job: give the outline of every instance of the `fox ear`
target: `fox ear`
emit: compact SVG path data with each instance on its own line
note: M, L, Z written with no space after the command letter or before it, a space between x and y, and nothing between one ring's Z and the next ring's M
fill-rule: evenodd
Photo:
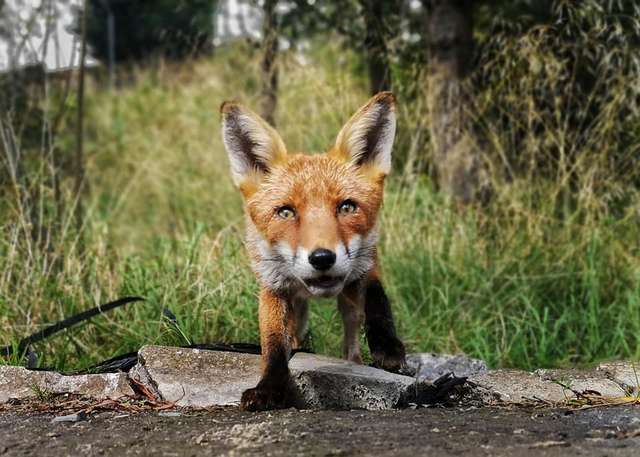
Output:
M396 128L395 103L395 96L390 92L381 92L373 97L353 115L341 130L337 137L335 147L330 154L338 159L352 162L358 166L370 165L384 174L389 174L391 167L391 154Z
M225 102L221 105L222 123L222 135L224 144L230 160L232 175L235 184L239 186L248 179L258 177L268 173L272 166L286 157L286 148L280 136L275 129L255 113L234 102Z

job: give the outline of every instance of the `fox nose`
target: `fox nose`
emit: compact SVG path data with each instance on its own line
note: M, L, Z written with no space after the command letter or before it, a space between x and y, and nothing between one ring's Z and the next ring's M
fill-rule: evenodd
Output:
M315 250L308 256L309 263L317 270L323 271L331 268L334 264L336 260L336 254L332 251L324 248L320 248Z

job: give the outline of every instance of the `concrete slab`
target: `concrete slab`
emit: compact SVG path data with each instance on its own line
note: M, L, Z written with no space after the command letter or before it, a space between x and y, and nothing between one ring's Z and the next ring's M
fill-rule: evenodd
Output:
M443 355L427 353L409 355L409 363L419 370L419 377L405 376L335 358L298 352L291 359L289 365L295 391L296 406L303 409L352 409L383 410L401 407L411 403L430 403L440 401L450 393L451 385L430 382L451 371L456 376L468 376L471 388L462 400L477 405L487 405L536 401L559 406L583 394L595 395L615 399L638 392L637 369L631 361L603 364L596 370L538 370L532 373L518 370L488 370L482 361L458 355ZM204 408L212 406L239 405L242 392L257 385L261 374L261 357L254 354L154 346L145 346L139 352L139 364L128 374L120 373L68 376L53 372L35 371L13 366L0 366L0 404L13 399L45 398L50 394L73 393L97 399L114 399L134 394L128 380L134 379L143 384L160 399L185 407Z
M16 366L0 366L0 403L5 403L12 399L22 400L39 398L44 400L48 395L70 393L87 396L97 400L110 399L117 399L134 393L130 386L125 373L92 374L84 375L66 376L59 373L47 371L35 371Z
M342 360L313 354L297 353L291 359L289 365L296 390L298 407L310 409L352 409L381 410L395 408L407 402L415 382L413 378L392 373L379 369Z
M159 394L161 399L172 402L179 406L204 408L210 406L239 404L242 392L256 385L261 377L260 356L252 354L155 346L145 346L139 352L139 363L131 375L145 384L150 386Z
M598 371L602 372L605 376L619 385L627 394L634 395L640 394L640 362L624 361L617 362L611 362L599 364Z
M570 398L576 398L576 392L581 394L600 395L607 398L612 398L624 396L626 391L617 383L607 378L603 372L597 370L555 369L542 369L535 372L543 381L553 381L567 387L564 392Z
M498 403L518 403L526 401L542 401L552 403L562 402L570 398L561 386L549 380L542 379L536 374L518 370L492 370L484 373L469 377L469 381L474 385L474 394L485 404L490 405Z

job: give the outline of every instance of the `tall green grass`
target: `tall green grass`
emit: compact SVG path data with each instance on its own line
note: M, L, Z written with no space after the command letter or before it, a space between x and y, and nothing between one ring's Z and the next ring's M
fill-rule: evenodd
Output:
M34 241L29 220L19 206L26 186L8 186L0 224L0 342L9 344L47 324L99 303L125 295L143 295L147 301L116 311L36 346L42 365L66 369L80 367L148 343L184 344L185 339L161 318L164 307L176 314L182 333L195 342L258 341L256 285L243 246L242 202L231 182L219 132L218 107L223 100L233 98L255 107L259 90L258 61L252 50L238 45L219 51L213 60L163 65L129 74L130 82L112 92L90 83L87 99L87 179L90 189L85 198L85 225L78 231L71 216L74 202L69 177L60 183L67 206L51 223L44 242ZM529 368L588 363L603 359L640 356L640 254L638 229L640 202L637 189L624 188L625 205L611 211L601 196L582 187L559 212L567 188L562 177L520 175L494 181L492 203L482 207L459 208L433 189L430 180L398 168L388 183L382 217L381 264L399 330L410 351L464 352L487 360L491 365ZM358 59L333 46L316 46L303 62L289 54L283 63L277 125L290 150L320 152L329 147L342 124L367 97L365 79L350 65ZM339 356L342 331L337 308L325 300L311 306L312 344L316 351ZM398 157L421 144L420 154L428 155L428 145L421 142L422 103L400 97ZM48 213L52 197L46 183L48 171L35 168L26 182L41 189L30 213ZM67 132L58 138L59 151L70 156L73 144L70 118ZM508 138L510 132L494 124L494 140Z

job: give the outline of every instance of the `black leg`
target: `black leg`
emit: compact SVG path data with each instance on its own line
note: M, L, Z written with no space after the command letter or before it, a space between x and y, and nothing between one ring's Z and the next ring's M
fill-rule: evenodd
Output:
M288 352L285 346L281 344L274 338L263 351L266 349L265 360L265 368L262 378L256 387L246 390L243 394L241 400L241 405L242 409L250 411L260 411L284 408L289 406L290 378L290 374L288 368Z
M405 366L405 349L403 344L397 336L391 310L390 304L380 280L374 279L366 284L365 295L365 322L366 334L370 350L375 366L391 371L398 371Z

